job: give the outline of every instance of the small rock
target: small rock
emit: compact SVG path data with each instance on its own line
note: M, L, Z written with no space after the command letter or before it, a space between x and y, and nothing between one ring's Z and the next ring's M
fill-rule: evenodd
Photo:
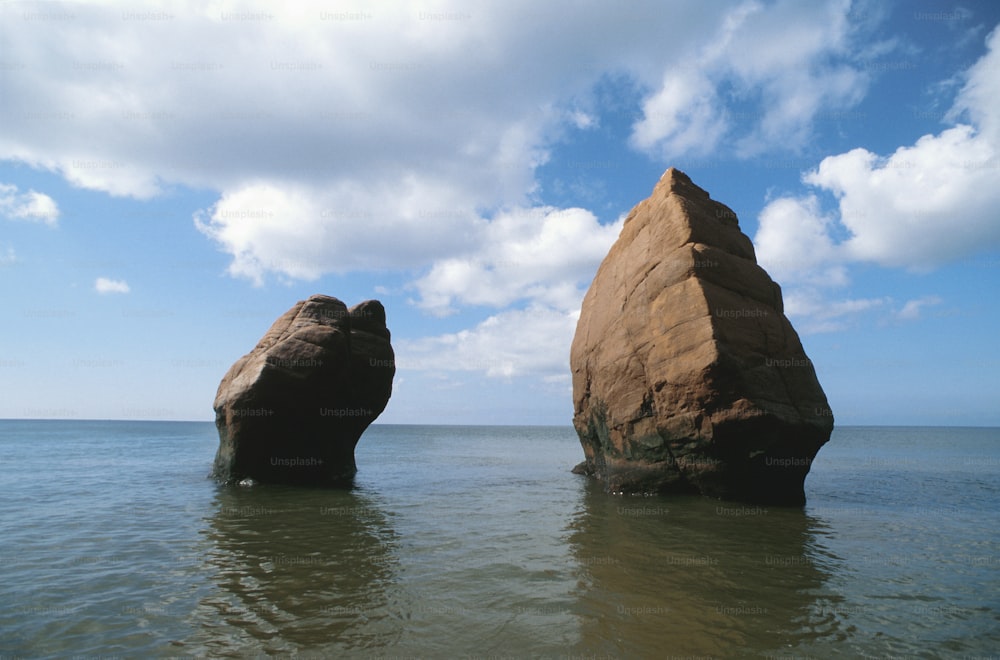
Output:
M356 472L354 449L364 430L378 417L390 399L395 362L383 306L377 300L366 301L350 309L335 297L316 295L298 303L277 319L252 351L235 362L220 383L214 405L220 442L212 474L226 483L250 482L329 485L348 485Z

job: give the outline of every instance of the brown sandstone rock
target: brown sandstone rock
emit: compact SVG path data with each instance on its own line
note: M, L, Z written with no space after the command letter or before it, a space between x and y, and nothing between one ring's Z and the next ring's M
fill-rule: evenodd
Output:
M803 504L803 483L815 454L830 437L834 420L813 368L783 310L780 287L757 264L751 240L740 231L734 211L712 199L683 173L672 168L663 175L650 197L631 210L618 239L601 265L585 297L571 350L575 425L587 460L574 471L594 475L612 492L639 493L689 492L762 503Z
M252 351L235 362L220 383L214 405L220 441L213 472L221 481L234 482L249 478L260 482L333 485L350 483L356 471L354 449L363 432L384 409L391 394L395 360L381 302L368 300L348 310L344 302L330 296L316 295L298 303L277 319Z

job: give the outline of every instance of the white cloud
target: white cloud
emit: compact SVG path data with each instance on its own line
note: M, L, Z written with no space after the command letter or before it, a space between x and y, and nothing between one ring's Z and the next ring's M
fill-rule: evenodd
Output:
M837 286L846 284L847 274L842 262L841 250L830 237L830 229L835 220L832 216L821 212L818 199L813 195L800 198L780 198L768 204L759 215L759 227L754 240L758 261L775 280L785 284L802 283Z
M98 277L95 282L94 288L97 293L102 294L122 294L130 292L130 288L126 281L122 280L116 280L104 277Z
M896 314L896 318L900 320L915 320L920 318L922 308L937 305L943 302L943 299L935 295L929 295L918 299L914 299L906 302L901 310Z
M669 161L685 155L704 155L724 148L724 139L736 143L736 154L745 158L776 149L798 149L806 144L812 133L812 124L819 114L840 111L860 103L868 86L868 76L856 62L856 38L847 19L851 2L837 0L825 3L779 2L767 5L751 1L732 6L723 16L713 37L699 44L699 49L668 69L657 89L643 104L643 116L633 127L632 143L637 147L661 153ZM746 104L746 112L727 112L723 109L732 99ZM729 99L720 98L720 88L733 88Z
M23 220L43 223L55 227L60 214L57 203L49 196L34 190L29 190L23 193L18 192L18 186L11 184L0 184L0 214L12 220Z
M890 297L870 298L849 298L837 300L831 300L828 292L816 287L805 286L792 288L784 293L784 302L785 312L788 316L796 319L796 327L800 333L805 335L841 331L850 327L860 315L870 311L882 309L892 304Z
M971 124L958 124L935 135L923 135L912 145L900 147L886 158L861 148L823 159L818 168L804 175L803 182L833 194L839 204L837 213L822 213L816 194L774 199L762 210L755 243L761 262L778 281L793 286L786 298L803 298L789 307L789 314L807 316L831 328L819 290L847 285L849 265L864 262L923 271L1000 245L1000 107L995 100L1000 94L1000 29L987 38L987 53L965 73L963 85L948 116L954 121L965 117ZM933 297L908 302L897 315L900 319L918 319L921 308L940 301Z
M455 303L490 306L500 308L525 299L562 311L577 309L594 272L621 231L623 217L611 225L601 225L593 214L583 209L558 209L547 206L531 209L517 209L500 213L488 223L480 226L482 233L474 242L475 250L466 254L437 261L428 273L413 284L420 294L418 305L436 314L448 314Z
M714 151L728 128L723 112L724 105L717 96L716 85L691 64L676 71L669 71L665 74L660 89L643 103L643 118L633 127L632 144L641 149L659 150L667 160L685 154L703 155Z
M844 242L844 249L852 259L877 263L885 266L927 269L1000 244L1000 225L996 213L1000 200L1000 188L997 184L1000 171L1000 144L970 126L960 125L936 135L922 136L913 146L901 147L885 160L863 149L825 158L818 169L805 177L806 182L832 192L838 198L840 221L851 235Z
M566 73L564 61L545 66L545 57L533 61L532 77L527 79L503 58L519 46L515 10L503 21L493 21L496 8L484 5L467 21L421 20L418 11L403 3L384 3L362 20L340 20L327 4L303 3L283 9L266 2L243 2L230 7L179 1L163 9L164 20L128 19L135 8L127 4L73 5L74 19L53 30L43 21L26 21L5 32L5 48L12 61L31 63L5 77L5 95L18 102L6 104L0 156L58 172L77 186L143 198L159 194L173 182L231 192L256 183L299 183L322 189L332 182L371 181L375 192L414 173L476 192L483 202L523 195L531 186L531 163L544 125L559 118L544 111L561 94L580 87L591 73ZM225 17L242 12L270 16L267 20L241 20ZM522 57L546 51L546 43L535 43Z
M570 118L571 122L577 129L584 130L596 127L598 124L598 120L592 115L578 110L571 113Z
M566 375L569 361L569 350L579 312L566 312L539 305L535 305L523 310L507 310L491 316L471 329L423 339L394 341L397 365L402 370L410 369L447 372L462 371L480 371L491 377L510 378L529 374L542 375L555 379Z
M344 273L349 271L417 267L434 259L469 248L483 221L476 215L471 197L441 181L411 175L396 185L345 181L325 189L311 185L258 183L227 191L211 209L196 215L196 226L234 256L228 272L261 283L268 272L310 281L328 272Z

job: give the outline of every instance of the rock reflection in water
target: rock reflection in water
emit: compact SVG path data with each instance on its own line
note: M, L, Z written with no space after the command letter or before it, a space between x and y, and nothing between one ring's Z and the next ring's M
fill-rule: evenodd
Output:
M219 487L215 510L206 532L212 548L205 564L214 575L214 590L202 598L196 615L200 620L201 635L185 650L192 652L196 646L206 653L254 652L293 653L306 649L357 650L391 645L400 633L399 604L393 601L391 586L396 569L396 538L387 515L374 499L356 490L348 491L259 485L251 488Z
M705 655L728 657L746 654L783 654L798 645L839 638L840 620L836 613L838 598L823 588L837 559L825 552L818 537L823 533L823 523L798 509L737 504L696 497L609 497L596 482L587 482L582 509L569 527L569 540L580 567L577 608L583 633L578 652L627 658L656 648L673 655Z

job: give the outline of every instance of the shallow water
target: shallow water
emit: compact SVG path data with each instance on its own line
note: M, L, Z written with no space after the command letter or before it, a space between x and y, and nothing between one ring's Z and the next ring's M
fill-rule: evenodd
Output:
M357 449L359 474L353 491L265 487L219 487L207 477L218 440L209 423L1 421L0 519L0 656L59 657L74 655L164 656L465 657L761 657L974 657L1000 654L1000 429L838 428L815 462L806 484L805 510L750 506L692 497L623 498L606 495L592 482L569 472L582 453L571 428L372 426Z

